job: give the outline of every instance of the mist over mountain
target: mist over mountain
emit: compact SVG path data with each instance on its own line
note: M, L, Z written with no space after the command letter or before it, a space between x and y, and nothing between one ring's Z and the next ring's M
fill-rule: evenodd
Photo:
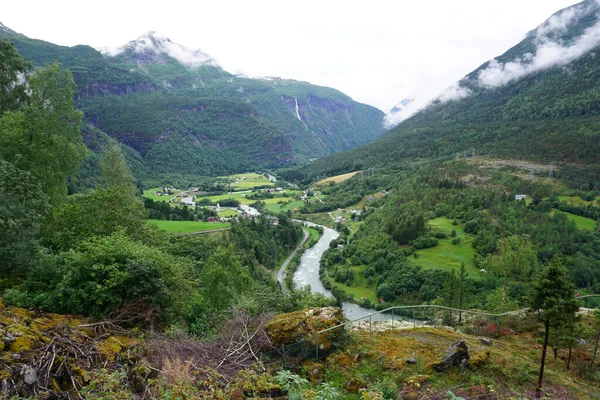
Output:
M442 93L419 111L369 145L322 159L303 169L305 176L324 175L376 166L391 166L421 159L435 159L454 156L466 152L506 158L561 163L566 165L593 166L600 164L600 119L600 59L597 54L600 43L600 3L595 0L588 0L558 12L528 34L524 40L495 59L486 62ZM590 180L598 180L597 171Z

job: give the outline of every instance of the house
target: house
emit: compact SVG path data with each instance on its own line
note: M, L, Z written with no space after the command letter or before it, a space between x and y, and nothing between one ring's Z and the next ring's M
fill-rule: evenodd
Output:
M515 200L520 201L520 200L524 200L526 199L526 195L524 194L518 194L516 195L515 196Z
M212 216L207 218L207 222L215 223L218 220L217 217L214 217Z

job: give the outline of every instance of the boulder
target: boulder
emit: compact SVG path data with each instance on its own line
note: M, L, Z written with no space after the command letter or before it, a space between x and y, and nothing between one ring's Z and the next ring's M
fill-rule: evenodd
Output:
M277 315L265 325L265 329L268 336L274 346L278 347L304 341L315 346L317 340L316 333L322 330L336 326L344 322L344 317L341 308L337 307L324 307L322 308L312 308L300 311L284 314ZM336 336L343 332L343 328L342 328L320 334L318 338L319 349L326 351L330 349Z
M485 338L480 338L480 343L486 346L490 346L494 343L493 342L491 339Z
M466 365L469 359L469 353L468 348L464 340L461 339L451 345L445 354L441 358L440 360L432 364L432 368L438 372L442 372L447 370L454 366L459 365Z
M417 362L417 360L413 357L408 358L405 362L407 363L405 364L416 364Z

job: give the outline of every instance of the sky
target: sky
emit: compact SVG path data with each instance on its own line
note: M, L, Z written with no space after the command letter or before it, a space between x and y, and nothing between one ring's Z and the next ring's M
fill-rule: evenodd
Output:
M76 0L30 0L3 2L0 13L0 23L27 36L62 45L87 44L97 48L121 46L149 31L156 31L182 45L208 53L227 71L252 76L273 76L301 80L338 89L360 102L370 104L386 112L404 98L431 99L486 61L505 52L556 11L579 2L571 0L431 0L427 1L405 0L325 0L313 1L255 0L205 1L106 0L95 2Z

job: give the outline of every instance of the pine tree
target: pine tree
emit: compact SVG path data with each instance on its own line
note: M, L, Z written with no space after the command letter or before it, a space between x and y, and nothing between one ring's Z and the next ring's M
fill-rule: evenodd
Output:
M538 382L536 386L536 396L540 397L543 382L544 370L547 351L551 330L563 327L571 321L574 321L576 313L579 309L579 302L574 296L574 285L569 279L569 274L564 267L560 258L555 257L551 263L533 283L533 289L530 304L532 311L537 312L538 320L544 325L544 337Z

